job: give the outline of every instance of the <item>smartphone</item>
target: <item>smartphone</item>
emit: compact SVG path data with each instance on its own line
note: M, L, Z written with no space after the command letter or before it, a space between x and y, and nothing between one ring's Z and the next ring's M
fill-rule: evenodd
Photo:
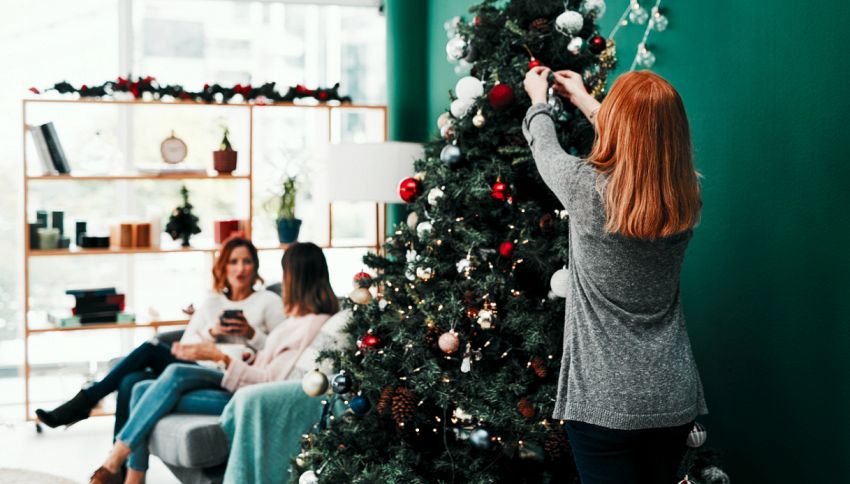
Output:
M240 309L228 309L224 310L221 317L223 325L230 325L223 320L230 319L237 319L244 318L243 311Z

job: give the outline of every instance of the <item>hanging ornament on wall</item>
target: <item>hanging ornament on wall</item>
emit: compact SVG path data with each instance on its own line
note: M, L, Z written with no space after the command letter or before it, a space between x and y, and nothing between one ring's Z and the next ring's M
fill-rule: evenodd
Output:
M477 128L482 128L486 123L486 119L484 115L483 114L483 110L479 109L477 113L473 118L472 121L473 125Z
M490 90L488 98L490 104L495 110L500 111L505 110L513 104L514 98L514 93L512 88L508 85L504 83L498 83Z
M573 36L580 32L584 24L584 17L578 12L567 10L556 18L555 22L556 30L562 34L568 36Z
M462 153L460 148L456 145L452 144L448 144L441 150L440 157L441 161L446 165L451 168L460 161Z
M371 409L371 404L367 397L361 395L357 395L349 401L349 407L356 415L360 416L364 415Z
M581 8L582 12L588 15L592 15L596 20L601 19L605 15L606 9L606 5L605 0L585 0Z
M588 40L588 49L593 53L597 55L605 51L607 44L605 39L601 35L596 34Z
M649 19L649 15L645 8L641 6L638 0L632 0L628 17L630 22L640 25L644 25L647 21Z
M699 423L694 423L694 426L690 432L687 438L687 445L692 448L696 448L700 447L704 444L707 439L707 432L703 426Z
M363 305L369 304L371 302L372 298L371 292L367 289L362 287L354 290L348 296L350 300L356 304Z
M329 384L327 376L317 369L306 372L302 380L302 389L308 396L315 397L323 394L327 391Z
M567 49L571 54L576 55L580 54L584 42L582 38L577 36L577 37L572 38L568 45Z
M653 7L652 12L652 16L650 20L653 29L658 32L662 32L666 30L669 24L667 17L660 13L658 7Z
M560 269L553 274L550 280L550 286L551 290L557 297L566 298L568 293L569 279L569 273L567 267Z
M455 353L458 349L460 343L458 335L453 330L444 333L439 337L438 341L438 345L441 350L446 354L451 354Z
M645 44L640 44L638 48L636 59L635 58L637 65L646 68L651 68L654 64L656 60L656 56L652 52L646 48Z
M408 177L401 181L398 188L399 195L404 202L411 203L417 197L421 189L421 186L419 181L412 177Z
M492 436L489 430L483 427L476 427L470 434L469 440L472 445L477 448L481 450L486 450L491 448L493 444Z
M436 187L429 191L427 198L428 202L431 206L435 206L438 202L444 195L443 189Z
M484 86L481 80L473 76L467 76L460 79L456 84L455 89L455 93L458 99L462 99L473 100L483 95L484 91Z
M340 394L349 392L353 388L354 382L352 377L348 374L343 371L334 377L332 384L332 388L334 392Z
M466 54L467 44L465 40L461 37L457 36L449 40L446 46L446 50L447 56L450 61L458 61L463 58L464 58Z
M472 99L466 98L458 98L451 103L450 108L451 113L455 118L460 119L465 118L471 109L473 105Z

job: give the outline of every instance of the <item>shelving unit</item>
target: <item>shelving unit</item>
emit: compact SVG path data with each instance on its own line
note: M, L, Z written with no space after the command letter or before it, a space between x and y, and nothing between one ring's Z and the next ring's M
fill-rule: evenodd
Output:
M31 377L29 345L29 337L49 333L106 330L133 330L142 328L156 332L160 329L185 326L189 320L154 321L141 323L118 323L90 324L71 328L43 327L32 328L30 318L30 260L35 258L54 257L96 256L181 253L208 253L213 260L219 248L212 246L190 247L85 249L74 247L69 249L39 250L30 250L28 222L30 184L52 183L57 181L76 182L102 182L151 180L158 181L193 180L224 181L239 180L248 183L248 209L247 226L250 233L254 219L253 208L254 186L254 110L275 109L306 109L327 111L328 143L333 142L333 127L334 113L340 111L372 110L382 113L385 141L388 133L387 107L382 105L358 105L354 104L334 105L306 105L290 103L268 104L223 104L176 101L172 102L132 100L63 99L24 99L22 103L23 171L23 202L22 206L24 227L23 273L24 277L23 303L24 383L26 420L34 420L30 407L30 381ZM164 108L197 107L213 107L246 110L248 114L248 171L244 174L228 175L189 173L148 174L144 173L101 174L33 175L28 174L27 145L28 132L27 111L30 106L52 104L100 105L155 106ZM386 215L379 205L375 205L376 231L375 245L333 245L333 207L328 204L328 241L320 246L327 249L365 249L378 250L382 237L379 229L381 217ZM283 245L268 244L257 247L262 251L286 249ZM101 410L92 415L110 415Z

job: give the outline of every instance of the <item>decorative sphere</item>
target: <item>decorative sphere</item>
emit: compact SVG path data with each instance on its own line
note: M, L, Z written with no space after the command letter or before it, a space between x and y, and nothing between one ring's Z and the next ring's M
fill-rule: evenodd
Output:
M595 54L599 54L603 52L606 48L606 40L602 37L598 35L595 35L588 40L588 47L591 52Z
M342 372L335 376L332 383L332 388L334 392L340 394L349 392L353 387L354 382L352 377L348 374Z
M446 126L450 121L450 115L448 112L444 112L438 117L437 124L438 128L442 130L444 126Z
M486 450L492 447L493 444L490 431L483 427L476 427L470 434L470 443L475 447L482 450Z
M416 270L416 277L423 281L427 282L432 278L434 273L432 268L418 267Z
M692 448L697 448L703 445L707 439L707 432L703 426L699 423L695 423L687 438L687 445Z
M444 196L444 192L440 188L436 187L429 191L427 199L429 204L433 206L437 204L438 200Z
M456 332L450 331L444 333L439 337L438 344L439 348L446 354L453 354L458 350L460 342Z
M314 397L324 394L327 390L329 385L328 379L326 375L317 369L306 372L302 379L302 388L307 395Z
M473 125L477 128L482 128L486 123L486 119L483 114L483 113L480 109L477 114L473 117L472 121Z
M509 196L510 191L508 185L500 181L498 181L492 186L491 195L493 198L501 201L505 201Z
M462 37L456 36L448 41L446 48L446 52L449 60L453 61L457 61L463 58L466 54L467 43Z
M513 252L514 248L514 244L509 241L505 241L500 244L499 248L499 252L501 256L506 258L510 258Z
M362 272L357 273L353 278L353 285L355 289L363 287L371 286L372 282L372 277L369 273L360 271Z
M479 54L478 50L474 44L470 44L467 48L467 52L465 57L461 60L461 64L466 63L468 64L473 63L478 60Z
M361 416L367 413L371 409L371 404L369 400L365 397L361 395L357 395L349 401L349 407L356 415Z
M416 228L417 233L420 238L425 236L431 233L433 227L431 223L426 221L419 224Z
M409 177L402 180L399 185L398 189L399 195L403 201L410 203L416 198L420 191L420 184L417 180L412 177Z
M472 76L467 76L460 79L455 86L455 93L459 99L468 99L470 100L482 96L484 92L484 86L481 80Z
M569 43L567 49L571 54L578 55L581 51L583 43L583 39L580 37L573 37Z
M585 13L593 15L596 19L601 19L605 15L606 9L606 5L605 0L585 0L582 9Z
M369 304L371 302L372 298L371 292L367 289L362 287L354 290L348 295L349 299L356 304L363 305Z
M701 471L702 481L700 482L705 482L707 484L730 484L730 478L724 471L719 468L715 466L709 466Z
M464 118L468 113L472 107L473 103L472 99L466 98L458 98L451 103L450 108L451 113L455 118L460 119Z
M584 24L584 18L579 12L567 10L556 18L555 23L556 29L561 33L565 35L572 36L580 32Z
M299 478L299 484L318 484L319 479L315 472L310 470L303 473Z
M542 62L537 59L533 57L532 57L528 64L528 70L530 70L534 68L542 65Z
M552 292L557 296L563 298L567 297L567 294L569 282L569 272L565 267L555 272L550 279L550 287Z
M441 138L448 140L453 137L454 133L454 129L452 124L451 123L446 125L441 128L440 133Z
M503 83L498 83L489 91L489 103L495 110L500 111L506 109L512 105L514 100L514 93L512 88L508 85Z
M440 158L443 163L450 167L456 164L461 158L462 153L460 148L453 144L447 144L441 151Z
M369 332L360 342L359 347L360 349L375 348L380 346L382 342L380 337Z
M407 224L410 229L414 229L417 227L419 218L417 213L415 212L411 212L407 217L407 221L406 219Z

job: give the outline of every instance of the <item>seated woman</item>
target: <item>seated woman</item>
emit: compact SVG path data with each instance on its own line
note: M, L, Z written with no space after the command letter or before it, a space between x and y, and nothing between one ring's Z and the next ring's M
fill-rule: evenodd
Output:
M277 295L265 290L254 291L255 286L263 280L258 276L259 261L256 249L249 239L230 238L223 246L213 268L213 292L193 314L181 340L182 343L221 342L246 344L257 350L263 348L268 333L280 324L284 318L282 301ZM51 411L37 409L36 414L40 422L52 428L73 423L88 418L91 411L101 399L121 387L123 380L127 379L129 384L147 378L154 378L165 370L168 365L178 362L191 363L179 359L172 354L168 346L154 342L147 342L140 345L119 363L101 380L81 391L70 400ZM129 412L129 398L119 398L116 407L116 433L122 428ZM241 316L222 318L224 310L241 310Z
M202 413L218 416L237 389L249 385L286 379L293 370L297 361L333 313L337 312L339 305L330 285L327 263L320 248L311 242L291 245L286 251L282 261L285 299L284 310L289 319L272 331L264 349L260 351L252 364L230 357L222 352L210 341L194 344L176 343L172 349L175 356L184 361L210 360L223 363L225 370L182 363L171 364L154 382L141 382L134 387L130 418L117 437L109 456L91 477L91 483L121 483L120 468L126 460L129 468L126 482L143 482L148 462L148 437L159 420L176 409L186 413Z

